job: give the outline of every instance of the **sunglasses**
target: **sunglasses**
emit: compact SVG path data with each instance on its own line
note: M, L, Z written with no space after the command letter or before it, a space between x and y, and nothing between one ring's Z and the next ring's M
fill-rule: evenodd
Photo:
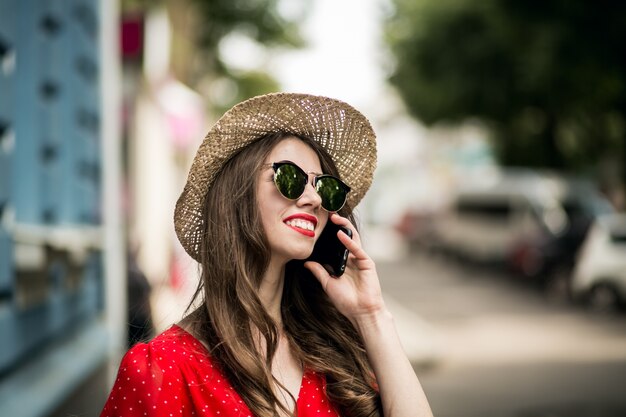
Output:
M274 172L274 182L279 192L286 198L290 200L296 200L302 196L309 181L309 175L300 167L290 161L283 161L270 164ZM326 174L314 175L312 184L322 201L321 205L326 211L333 212L339 211L345 204L350 187L334 176Z

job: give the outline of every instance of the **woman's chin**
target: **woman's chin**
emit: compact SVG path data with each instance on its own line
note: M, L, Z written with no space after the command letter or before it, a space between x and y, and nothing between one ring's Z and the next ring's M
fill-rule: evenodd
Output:
M312 248L308 248L310 249L305 249L301 251L293 252L292 252L291 256L291 260L305 261L306 260L310 257L313 251Z
M305 261L309 258L310 258L311 253L307 253L307 254L300 256L294 257L293 260L304 261Z

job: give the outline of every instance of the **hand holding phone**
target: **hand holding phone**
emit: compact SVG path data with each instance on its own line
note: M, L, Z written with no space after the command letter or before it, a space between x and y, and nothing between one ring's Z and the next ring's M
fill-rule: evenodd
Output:
M338 231L340 230L347 234L351 239L352 231L344 226L340 226L335 224L329 219L319 238L316 243L312 253L308 260L320 263L328 272L332 277L339 277L343 274L345 270L349 252L347 248L340 241L337 236Z

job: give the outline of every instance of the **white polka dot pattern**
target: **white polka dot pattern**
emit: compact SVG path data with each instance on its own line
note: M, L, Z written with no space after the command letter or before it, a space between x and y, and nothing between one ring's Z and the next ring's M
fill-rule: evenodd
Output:
M213 365L209 353L199 341L178 326L173 326L150 342L137 344L127 352L121 363L116 381L102 412L100 417L201 417L254 417L249 409L218 368ZM329 402L325 390L326 384L324 376L309 370L305 370L296 406L298 417L340 417Z

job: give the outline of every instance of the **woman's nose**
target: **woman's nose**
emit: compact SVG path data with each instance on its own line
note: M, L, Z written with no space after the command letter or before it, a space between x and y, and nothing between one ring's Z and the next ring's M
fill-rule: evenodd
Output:
M297 201L298 205L311 205L316 208L320 206L322 201L313 184L313 180L309 180L307 184L303 193Z

